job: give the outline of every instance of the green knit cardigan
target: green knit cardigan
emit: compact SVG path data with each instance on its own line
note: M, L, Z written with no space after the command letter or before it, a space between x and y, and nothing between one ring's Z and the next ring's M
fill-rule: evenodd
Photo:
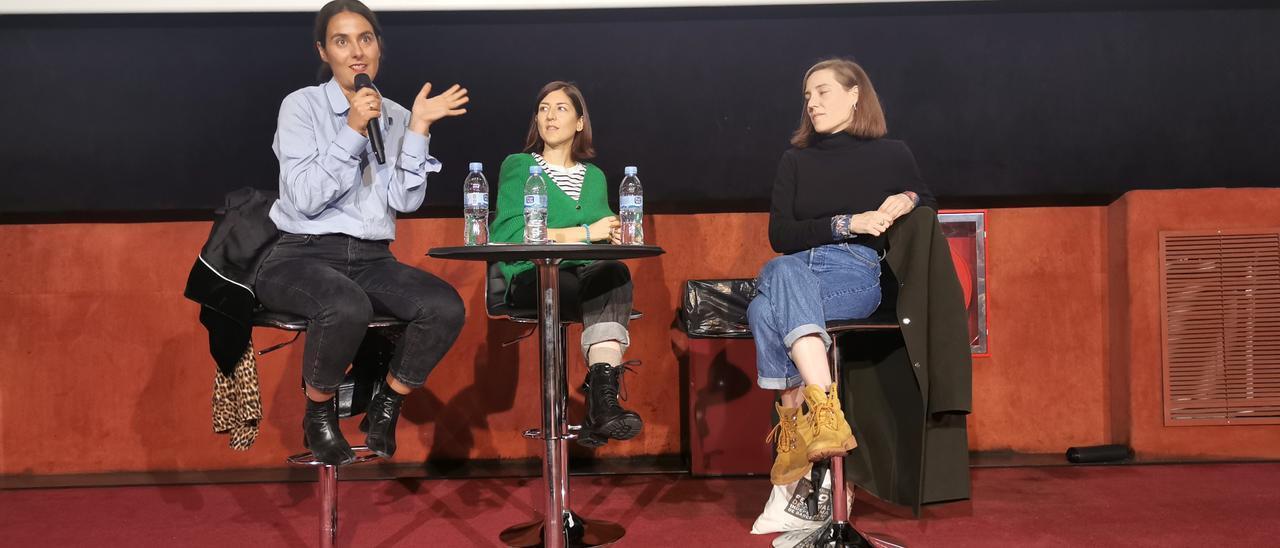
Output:
M585 163L586 171L579 200L575 201L562 190L546 174L548 202L547 228L569 228L585 224L589 225L605 217L617 215L609 206L605 174L593 164ZM519 243L523 241L524 229L523 206L525 183L529 175L529 167L538 164L533 156L527 153L511 154L504 160L500 169L496 217L490 230L490 239L494 242ZM509 287L513 277L532 268L532 263L528 261L498 263ZM583 265L591 261L573 260L561 262L561 268Z

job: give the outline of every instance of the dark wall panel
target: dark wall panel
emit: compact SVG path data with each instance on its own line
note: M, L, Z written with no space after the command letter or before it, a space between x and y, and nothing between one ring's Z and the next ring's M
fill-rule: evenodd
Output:
M387 54L378 83L388 96L406 105L422 82L463 83L472 91L472 113L437 125L431 150L447 167L432 179L425 213L453 214L460 206L460 185L467 161L484 161L493 180L502 157L519 150L537 89L549 79L575 79L584 89L594 117L600 165L615 182L624 164L638 164L651 211L763 211L775 166L800 113L800 76L813 61L828 55L853 55L869 70L887 110L891 135L911 144L926 179L947 204L1054 203L1103 199L1130 189L1211 186L1273 186L1280 182L1280 110L1275 99L1280 83L1280 10L1257 2L1169 2L1160 7L1103 8L1065 2L999 2L896 5L529 12L383 13ZM10 16L0 19L0 98L6 130L0 133L0 213L13 215L208 210L230 189L246 185L274 187L278 171L270 147L279 101L294 89L313 83L318 62L310 41L311 14Z

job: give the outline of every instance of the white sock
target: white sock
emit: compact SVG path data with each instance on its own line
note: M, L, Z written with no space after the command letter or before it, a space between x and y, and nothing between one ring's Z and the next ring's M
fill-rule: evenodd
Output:
M622 363L622 350L615 345L601 344L595 344L588 350L587 357L588 365L599 363L607 363L614 367Z

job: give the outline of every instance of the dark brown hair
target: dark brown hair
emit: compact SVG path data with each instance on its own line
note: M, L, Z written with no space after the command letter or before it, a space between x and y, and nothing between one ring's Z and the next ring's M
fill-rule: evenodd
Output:
M576 112L583 119L583 130L575 133L570 153L571 158L574 162L594 158L595 154L593 143L591 121L583 95L575 84L563 81L554 81L545 85L538 94L526 139L524 152L540 152L545 144L539 133L537 120L538 114L538 105L552 92L563 90L569 98Z
M802 81L802 96L809 77L816 72L822 70L831 70L837 82L841 84L846 91L857 85L859 92L850 123L843 131L857 137L871 139L883 137L888 131L883 111L873 86L865 71L856 63L851 60L840 58L831 58L819 62L808 69ZM797 148L805 148L811 144L815 133L814 127L808 114L806 100L802 104L800 124L791 138L791 144Z
M323 6L317 13L315 22L314 33L315 42L323 49L328 40L326 36L328 24L333 17L342 12L351 12L363 17L369 22L378 41L380 46L382 45L382 30L375 14L364 4L358 0L332 0ZM317 74L318 82L323 83L329 80L333 75L331 69L328 64L322 62Z

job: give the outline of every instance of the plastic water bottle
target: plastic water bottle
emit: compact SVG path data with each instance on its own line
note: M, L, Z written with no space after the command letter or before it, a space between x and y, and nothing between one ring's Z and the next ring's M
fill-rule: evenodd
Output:
M624 170L624 177L619 190L621 233L621 245L643 245L644 241L642 224L643 210L643 196L642 187L637 175L638 169L634 166L626 166Z
M547 186L543 176L542 167L534 165L529 168L530 175L525 184L524 199L524 218L525 222L524 243L530 244L547 243L548 235L546 224L548 203L547 198Z
M471 162L469 166L469 173L464 182L464 245L470 246L477 245L486 245L489 240L488 220L489 216L489 198L487 181L482 172L484 166L478 162Z

